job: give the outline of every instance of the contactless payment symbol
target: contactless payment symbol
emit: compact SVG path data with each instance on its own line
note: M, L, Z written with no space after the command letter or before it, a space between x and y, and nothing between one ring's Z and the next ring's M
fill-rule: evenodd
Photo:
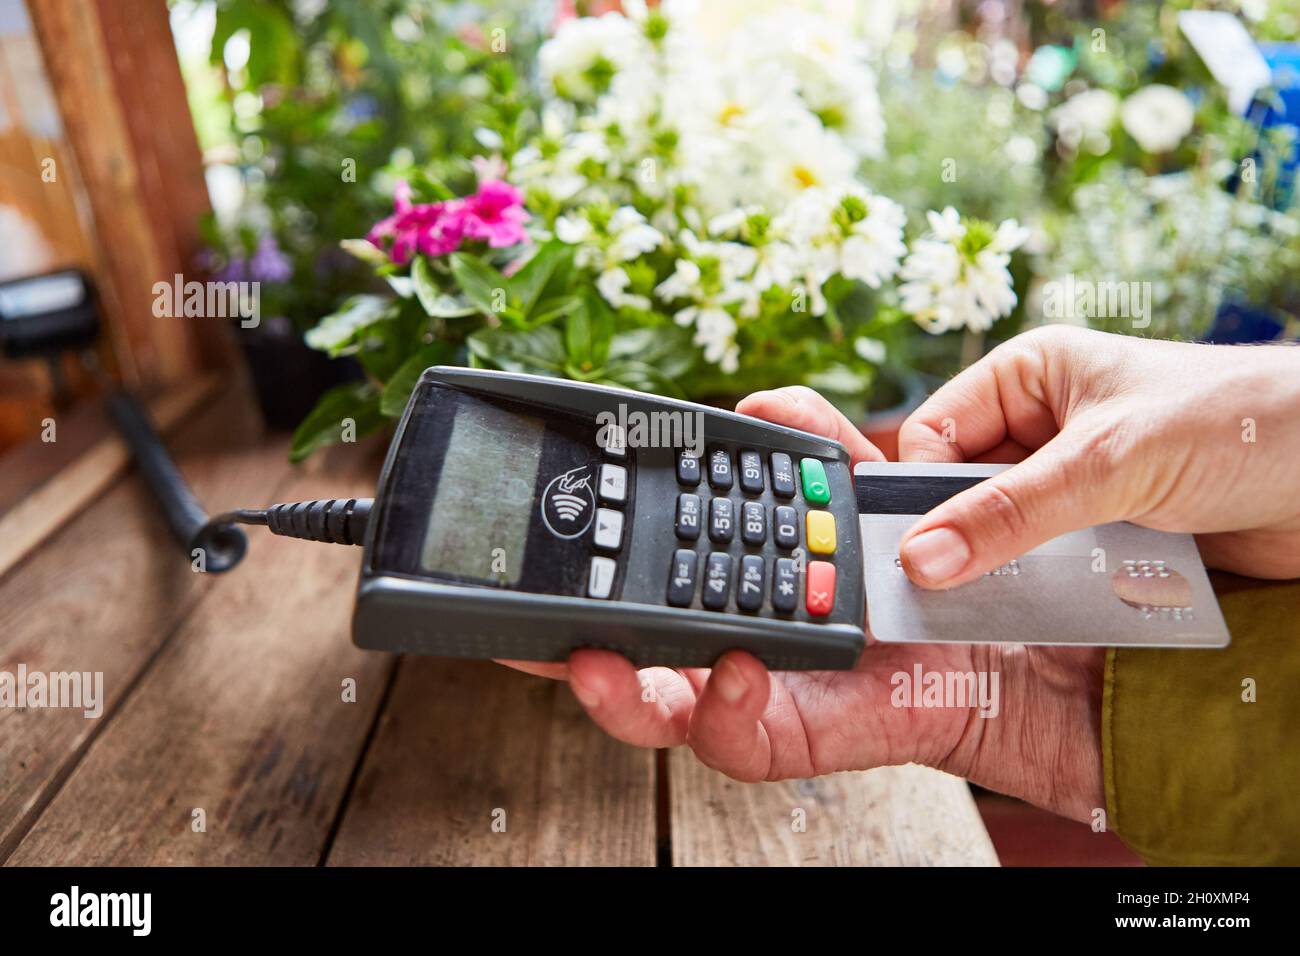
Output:
M541 507L542 518L548 530L558 538L569 539L582 535L590 526L595 510L595 502L591 484L591 476L588 466L579 466L555 477L547 486L542 498Z

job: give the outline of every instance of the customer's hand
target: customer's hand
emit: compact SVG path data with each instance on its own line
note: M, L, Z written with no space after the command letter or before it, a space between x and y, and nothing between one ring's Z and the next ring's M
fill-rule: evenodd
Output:
M1021 463L948 501L918 521L901 542L901 559L910 578L922 587L943 588L966 582L1067 531L1122 519L1159 530L1196 532L1202 556L1209 565L1264 579L1300 577L1300 349L1284 346L1238 347L1151 341L1056 325L1016 337L950 381L905 422L900 432L900 458L908 461Z
M1020 336L954 379L911 417L900 432L901 456L909 460L1023 462L924 516L906 538L915 548L922 533L944 528L928 555L946 562L944 570L923 578L917 553L905 554L909 574L924 587L949 586L975 577L1059 533L1096 523L1127 518L1164 529L1213 532L1201 542L1208 557L1236 570L1268 577L1300 574L1300 531L1294 477L1300 470L1300 436L1292 419L1300 404L1300 352L1279 348L1233 349L1151 342L1076 330L1050 329ZM853 672L771 673L742 651L726 654L713 669L636 668L608 651L576 651L567 665L515 664L521 669L567 679L593 719L616 738L645 747L690 746L703 762L741 780L779 779L911 762L935 766L1082 821L1105 804L1099 738L1102 650L1008 645L893 645L872 643ZM970 708L915 709L892 706L892 677L918 665L926 672L998 672L1002 699L998 716L983 720ZM819 395L803 387L752 394L737 407L740 412L836 438L859 460L880 460L880 453Z

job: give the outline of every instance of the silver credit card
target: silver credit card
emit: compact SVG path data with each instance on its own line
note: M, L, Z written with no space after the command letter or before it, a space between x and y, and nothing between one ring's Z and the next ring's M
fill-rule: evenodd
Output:
M1010 466L971 464L861 463L854 468L863 549L868 626L872 638L885 642L1020 643L1148 647L1224 647L1231 640L1192 535L1154 531L1123 521L1064 534L967 584L945 591L928 591L910 583L899 562L899 541L916 520L941 502Z

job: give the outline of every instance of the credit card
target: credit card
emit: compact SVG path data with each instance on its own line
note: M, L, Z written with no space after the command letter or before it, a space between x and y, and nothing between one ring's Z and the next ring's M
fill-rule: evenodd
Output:
M884 642L1014 643L1143 647L1224 647L1231 641L1193 535L1153 531L1124 521L1067 533L962 586L942 591L923 590L908 579L899 562L899 542L920 516L957 494L1006 469L1008 465L884 463L863 463L854 468L863 552L868 626L872 638Z

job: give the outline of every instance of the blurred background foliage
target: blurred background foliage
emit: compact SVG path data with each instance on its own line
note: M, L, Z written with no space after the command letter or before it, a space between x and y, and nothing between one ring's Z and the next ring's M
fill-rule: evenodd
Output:
M924 229L925 211L950 206L991 223L1011 217L1032 226L1033 237L1011 260L1019 304L988 336L928 336L864 287L839 290L838 315L883 346L882 377L837 381L833 358L803 379L834 394L853 414L865 414L869 384L874 408L917 397L917 377L932 385L1025 326L1043 321L1042 284L1069 273L1096 279L1150 279L1155 287L1156 322L1140 334L1187 338L1211 337L1224 309L1245 309L1274 334L1295 334L1300 248L1292 189L1297 133L1276 89L1262 90L1249 115L1240 115L1180 31L1178 13L1192 8L1228 11L1241 18L1255 41L1294 53L1300 19L1295 0L1171 0L1167 2L880 0L891 8L892 30L878 53L879 93L887 128L884 156L862 168L863 182L906 207L911 239ZM617 3L411 0L173 0L173 19L214 198L206 268L263 280L263 311L296 338L335 310L371 307L352 295L393 292L373 265L339 249L391 211L394 184L405 178L429 196L472 192L476 177L469 157L513 154L540 126L536 55L558 16L599 12ZM379 415L382 392L421 361L461 361L477 347L488 364L509 364L511 353L553 350L561 367L568 358L556 331L491 331L472 344L453 317L433 317L441 339L433 344L409 289L389 343L364 370L381 388L350 387L349 396L366 395L364 415ZM1119 104L1152 85L1180 91L1194 109L1194 126L1171 149L1148 150L1117 115L1085 138L1066 134L1062 116L1081 93L1105 91ZM712 381L708 370L682 365L672 329L618 347L662 359L662 369L686 376L691 397L777 384L811 347L838 348L811 322L808 328L772 330L770 377ZM643 387L673 390L672 376L645 380Z
M456 188L474 182L467 158L486 149L479 141L488 130L508 141L522 136L530 114L515 78L531 64L544 27L534 3L448 3L437 0L214 0L177 0L172 7L196 124L207 159L215 212L206 229L215 271L253 257L267 235L292 266L288 279L263 283L263 315L286 316L301 333L370 281L371 268L337 248L340 240L359 237L391 209L395 178L418 168ZM505 56L483 41L497 30L509 30ZM188 52L183 41L187 29L196 39Z

